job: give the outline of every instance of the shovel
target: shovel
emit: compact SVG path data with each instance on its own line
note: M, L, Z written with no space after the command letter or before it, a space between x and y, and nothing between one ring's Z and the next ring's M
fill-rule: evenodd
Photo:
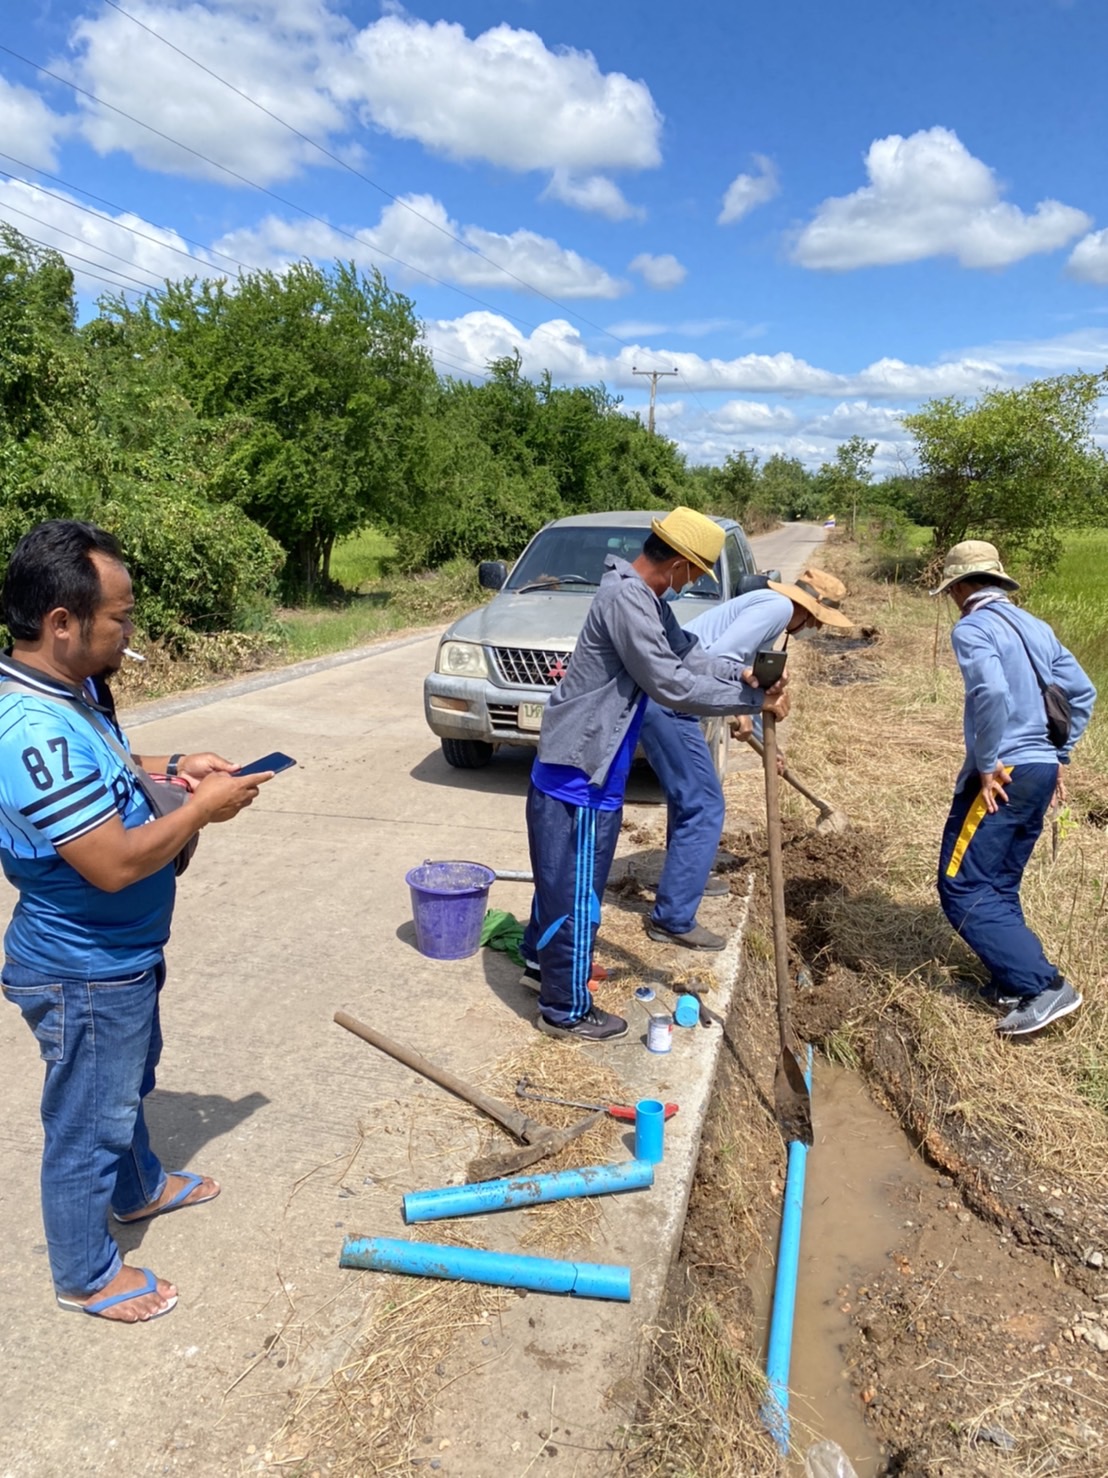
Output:
M775 1073L774 1090L776 1116L786 1143L795 1141L811 1147L813 1141L810 1096L803 1072L791 1045L790 986L785 908L777 749L776 715L766 712L763 716L763 765L765 777L769 876L776 978L780 1052Z
M817 808L820 814L815 829L818 834L837 834L847 831L850 825L848 817L812 792L786 767L781 777ZM764 757L764 748L753 734L747 734L746 741L759 755Z
M606 1116L603 1107L576 1124L563 1129L556 1129L533 1120L513 1107L485 1094L448 1071L433 1064L416 1051L399 1043L343 1012L338 1010L333 1016L336 1023L424 1077L453 1093L491 1118L524 1144L521 1149L472 1161L467 1168L467 1179L470 1183L509 1176L541 1159L556 1154L570 1142L591 1128Z

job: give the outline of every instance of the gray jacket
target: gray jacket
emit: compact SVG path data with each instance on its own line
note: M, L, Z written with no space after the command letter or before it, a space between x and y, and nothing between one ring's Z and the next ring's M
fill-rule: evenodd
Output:
M566 674L548 702L541 730L539 758L543 763L572 766L587 773L591 784L602 785L644 693L665 706L703 716L760 712L763 693L741 682L742 665L729 658L708 656L695 636L683 630L666 603L660 600L628 562L616 556L607 557L607 569L589 609Z

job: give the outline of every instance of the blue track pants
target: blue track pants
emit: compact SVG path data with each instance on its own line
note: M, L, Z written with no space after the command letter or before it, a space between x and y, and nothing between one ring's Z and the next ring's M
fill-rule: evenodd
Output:
M593 947L600 920L600 904L618 840L623 810L603 811L573 805L545 794L531 785L525 807L529 848L535 888L531 917L523 941L524 958L538 961L541 974L540 1012L552 1023L565 1026L582 1018L593 1004L588 984Z
M1057 784L1058 768L1055 764L1032 763L1013 766L1007 790L1008 802L991 815L985 809L978 780L972 776L956 792L943 834L938 871L938 892L945 917L990 971L992 982L1005 993L1030 997L1055 985L1060 971L1046 959L1039 939L1025 923L1019 896L1022 877L1042 827Z
M708 877L716 857L725 817L725 801L706 740L697 718L648 701L639 740L666 796L668 814L666 858L657 891L652 921L673 934L683 934L693 929Z

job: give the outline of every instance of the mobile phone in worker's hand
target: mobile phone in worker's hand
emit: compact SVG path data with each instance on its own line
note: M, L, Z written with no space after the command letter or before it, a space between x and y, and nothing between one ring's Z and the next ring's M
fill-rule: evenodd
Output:
M249 764L240 767L232 773L237 776L245 776L271 772L275 774L295 765L296 761L291 757L281 752L273 752Z
M762 649L757 652L752 666L754 677L762 689L768 689L778 682L783 675L786 663L786 654L784 650Z

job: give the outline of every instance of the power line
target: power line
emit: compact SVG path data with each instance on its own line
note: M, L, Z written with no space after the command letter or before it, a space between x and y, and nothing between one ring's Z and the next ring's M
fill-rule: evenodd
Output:
M610 331L541 289L457 234L425 214L273 111L141 20L114 0L102 1L148 34L324 156L421 221L505 275L527 290L589 327L627 348L635 347ZM660 361L665 357L654 351L644 350L647 355Z
M354 233L332 223L243 175L94 94L7 46L0 44L0 51L120 116L238 181L364 248L369 245ZM376 254L396 263L405 269L465 298L494 313L502 312L489 303L453 284L449 283L373 244L370 249ZM502 314L518 324L536 330L538 325L513 315Z
M0 210L12 211L58 234L69 238L104 255L112 257L156 278L158 274L130 258L121 255L62 228L49 221L36 216L6 201L0 203ZM117 270L112 267L107 270ZM55 246L55 250L62 250Z
M127 207L114 203L60 177L30 164L0 150L0 157L8 160L23 169L28 170L87 197L112 210L133 214ZM131 226L127 226L119 220L115 220L67 198L36 183L29 181L20 181L44 193L62 201L66 204L94 215L101 219L108 219L114 225L175 251L194 262L198 260L187 253L181 252L179 248L170 247L165 243L157 243L157 238L151 237ZM186 243L213 256L222 258L240 270L250 266L214 248L186 237L175 228L166 226L158 226L156 222L147 222L160 230L172 230ZM9 171L4 171L10 180L19 180Z
M20 233L27 240L48 250L64 256L65 260L79 262L91 267L115 274L120 280L130 282L148 292L159 284L145 283L122 272L106 263L93 261L71 252L62 253L56 246L24 233ZM137 270L146 270L141 267Z

